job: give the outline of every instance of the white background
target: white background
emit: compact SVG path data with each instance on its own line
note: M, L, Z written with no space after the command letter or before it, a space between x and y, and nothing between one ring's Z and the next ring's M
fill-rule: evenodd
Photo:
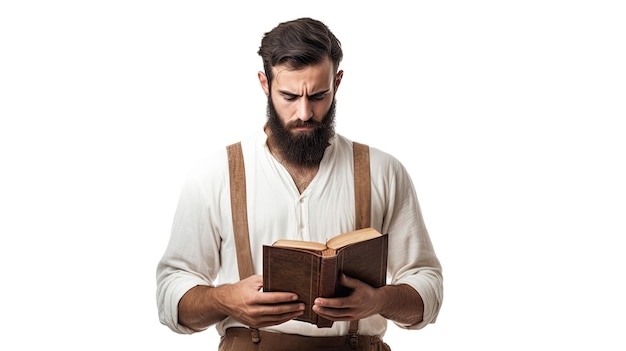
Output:
M625 350L624 246L626 203L625 169L626 13L618 1L444 1L410 2L273 1L227 2L125 0L121 1L3 1L0 5L0 266L2 270L0 343L3 350L68 349L216 350L218 338L214 329L190 336L178 335L158 323L155 299L155 267L166 245L180 186L191 164L208 150L226 145L258 129L265 120L265 99L255 76L262 67L256 52L263 34L281 21L307 15L325 21L343 43L345 76L338 94L338 132L391 153L400 159L412 174L429 231L445 270L445 301L437 322L420 331L406 332L390 326L386 339L394 350L543 350L564 349Z

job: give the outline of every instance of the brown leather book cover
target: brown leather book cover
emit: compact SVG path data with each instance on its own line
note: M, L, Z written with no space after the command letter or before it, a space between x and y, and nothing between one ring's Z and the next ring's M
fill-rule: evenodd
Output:
M319 327L329 327L333 326L333 321L319 317L311 308L316 297L348 296L350 292L348 288L341 286L338 282L339 278L342 273L362 281L374 287L379 287L386 284L386 278L388 247L388 235L379 233L370 227L356 232L350 232L351 237L346 236L347 240L338 240L331 245L332 238L328 244L334 247L328 247L323 244L304 242L299 243L292 241L285 247L280 246L282 241L275 242L273 246L263 245L263 290L268 292L273 291L288 291L298 294L299 300L305 304L305 312L297 320L315 324Z

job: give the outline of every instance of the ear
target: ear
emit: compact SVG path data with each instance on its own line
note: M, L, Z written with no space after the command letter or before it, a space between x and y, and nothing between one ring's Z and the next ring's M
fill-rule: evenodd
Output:
M338 89L342 79L344 71L340 69L336 75L334 85L334 89L335 93L336 93Z
M270 94L269 86L267 77L265 73L261 71L259 71L257 75L261 86L266 96L269 96Z

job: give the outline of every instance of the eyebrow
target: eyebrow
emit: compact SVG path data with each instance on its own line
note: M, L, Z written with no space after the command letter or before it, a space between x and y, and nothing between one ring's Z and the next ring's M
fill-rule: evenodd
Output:
M302 95L300 95L284 90L278 90L279 93L285 95L297 97L302 97ZM330 92L330 88L326 90L322 91L314 93L315 94L308 95L308 97L325 95L326 94Z

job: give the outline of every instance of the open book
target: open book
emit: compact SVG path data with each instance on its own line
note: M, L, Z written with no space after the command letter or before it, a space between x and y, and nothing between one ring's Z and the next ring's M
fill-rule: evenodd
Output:
M295 240L278 240L272 246L263 245L263 291L279 291L294 292L305 305L305 313L296 319L314 324L320 327L331 327L334 322L319 316L312 311L313 300L318 297L326 297L347 296L351 290L340 285L338 281L342 273L362 281L374 287L379 287L386 284L386 278L388 247L388 235L380 233L371 227L341 234L330 239L325 244L321 243Z

